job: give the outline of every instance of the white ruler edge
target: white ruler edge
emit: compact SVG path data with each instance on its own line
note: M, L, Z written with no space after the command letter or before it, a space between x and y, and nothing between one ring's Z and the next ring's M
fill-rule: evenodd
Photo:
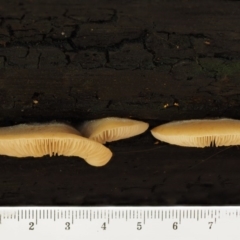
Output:
M14 239L20 237L26 239L48 239L67 239L76 240L83 236L96 237L99 239L120 239L130 235L139 239L146 239L147 236L151 236L151 240L162 238L167 239L176 239L193 240L203 239L207 240L222 239L240 240L240 206L183 206L159 207L145 206L137 207L131 206L117 207L113 206L105 207L54 207L50 206L46 207L0 207L0 235L8 239Z

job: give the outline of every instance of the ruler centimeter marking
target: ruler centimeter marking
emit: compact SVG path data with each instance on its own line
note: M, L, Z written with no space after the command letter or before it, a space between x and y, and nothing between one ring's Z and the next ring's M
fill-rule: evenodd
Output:
M71 219L72 223L73 223L75 219L89 220L91 221L97 219L106 219L109 221L112 219L121 219L125 218L126 221L134 219L143 219L144 225L146 222L146 220L153 219L161 219L161 221L172 219L178 219L180 223L181 219L195 219L197 220L209 218L215 219L219 218L224 215L230 216L240 217L239 213L240 209L236 209L232 210L231 208L228 209L222 208L224 211L213 209L215 210L207 210L203 207L199 207L203 209L188 209L187 207L177 208L169 210L167 209L168 207L161 209L150 209L142 207L142 209L127 208L121 207L112 208L106 209L106 207L102 208L88 207L82 207L80 210L78 207L64 210L65 209L53 207L51 210L49 206L44 209L44 207L35 207L28 209L13 207L15 208L8 208L0 207L0 217L1 223L6 219L8 219L20 221L24 219L35 219L36 222L42 220L47 220L51 219L55 221L61 219ZM7 213L12 212L10 215Z
M107 231L116 235L117 239L130 231L133 236L140 236L139 231L145 234L160 233L175 237L177 232L182 234L179 239L192 239L196 236L197 240L199 236L212 239L214 233L224 237L226 232L230 235L234 230L238 231L240 224L240 207L11 207L0 207L0 232L1 236L6 236L19 232L20 237L28 236L29 232L35 232L40 236L48 231L56 235L58 231L62 232L58 239L64 239L66 232L73 232L79 236L86 234L92 234L103 238L107 236ZM12 231L15 227L16 231ZM68 237L73 236L68 234ZM106 234L102 235L104 231ZM240 232L238 238L240 238Z

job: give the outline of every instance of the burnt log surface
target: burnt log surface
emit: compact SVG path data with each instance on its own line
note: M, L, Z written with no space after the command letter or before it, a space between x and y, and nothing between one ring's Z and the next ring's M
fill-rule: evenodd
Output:
M103 1L91 0L49 1L45 0L31 1L0 1L0 126L8 126L20 123L58 121L76 124L86 120L112 116L131 118L149 122L151 128L161 123L176 120L227 117L240 119L240 0L207 0L195 1L175 0ZM238 147L205 148L201 149L178 147L159 142L148 132L133 138L107 144L114 154L113 158L106 166L99 168L91 167L79 158L53 157L19 159L0 155L0 205L7 205L227 205L240 204L240 153Z

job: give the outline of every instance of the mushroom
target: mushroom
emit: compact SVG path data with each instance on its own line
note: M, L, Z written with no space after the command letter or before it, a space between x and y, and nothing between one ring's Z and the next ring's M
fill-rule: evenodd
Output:
M106 142L110 142L118 140L132 137L140 134L144 132L148 129L149 125L150 124L140 121L123 118L111 117L107 117L109 118L105 118L94 120L88 121L84 123L78 128L83 136L98 142L101 143L105 144Z
M60 123L49 123L47 124L23 124L7 127L0 128L0 154L10 156L22 158L23 157L41 157L45 155L53 156L53 155L76 156L84 159L89 164L93 166L103 166L109 161L112 156L112 152L107 148L101 144L83 137L80 134L76 129L66 124Z
M203 148L209 146L221 146L240 145L240 121L238 120L223 118L224 119L208 120L194 120L176 121L161 125L151 130L152 135L156 138L160 140L171 144L188 147L196 147Z

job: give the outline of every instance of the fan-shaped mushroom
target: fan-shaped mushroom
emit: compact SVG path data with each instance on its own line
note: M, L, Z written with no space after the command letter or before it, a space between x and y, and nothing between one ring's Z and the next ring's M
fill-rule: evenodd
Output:
M18 157L26 157L30 156L37 157L41 157L45 155L53 155L76 156L84 159L88 163L93 166L103 166L109 161L112 156L111 151L103 145L89 139L82 137L78 131L72 127L68 125L60 123L51 123L49 124L22 124L9 127L4 127L0 128L0 154L3 155Z
M216 147L221 146L240 145L240 121L238 120L223 118L224 119L208 120L194 120L176 121L161 125L151 130L152 135L156 138L162 141L172 144L181 146L192 147L196 147L203 148L209 146L215 145Z
M140 134L146 131L150 124L140 121L123 118L111 117L100 119L88 121L84 123L78 128L83 136L103 144L107 142L110 142L118 140L132 137Z

